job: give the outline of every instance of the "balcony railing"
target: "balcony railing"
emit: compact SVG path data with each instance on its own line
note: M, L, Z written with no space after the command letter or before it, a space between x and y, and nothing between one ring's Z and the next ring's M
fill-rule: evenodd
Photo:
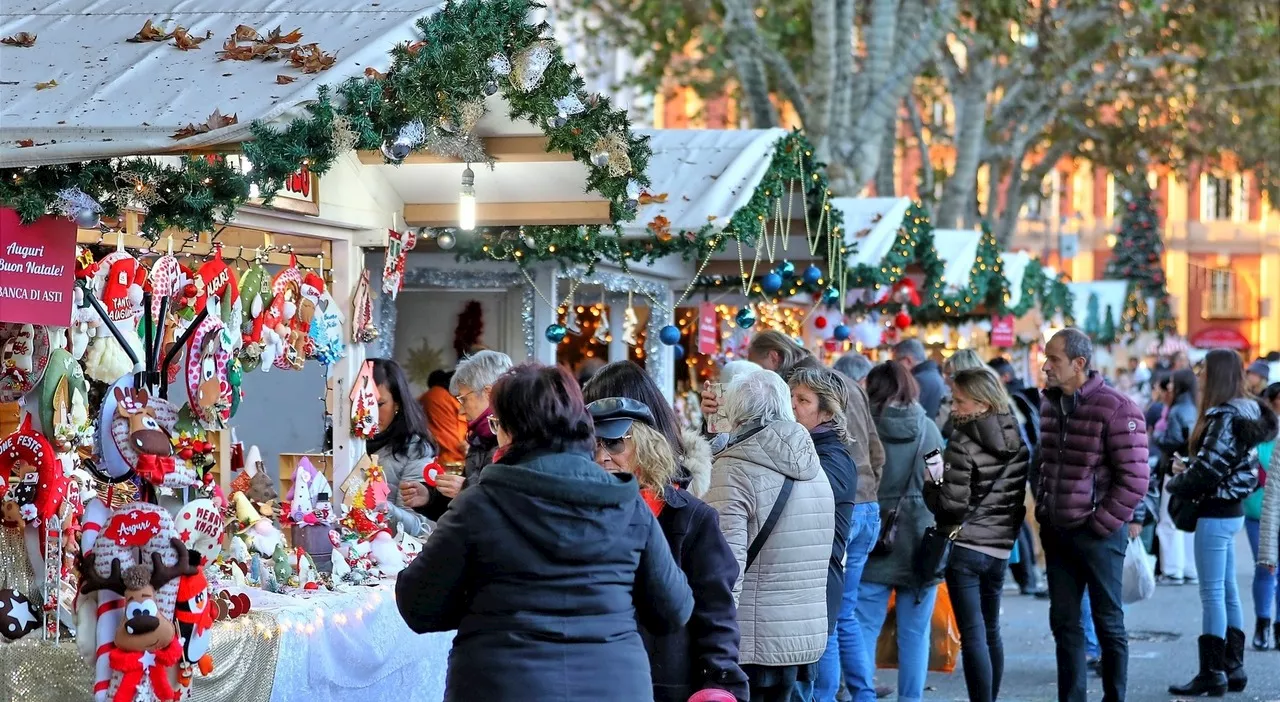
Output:
M1241 222L1199 222L1173 221L1165 223L1164 232L1166 247L1172 250L1211 253L1260 253L1280 250L1280 216L1273 214L1267 221ZM1019 220L1010 244L1010 248L1039 254L1046 251L1057 251L1064 235L1076 234L1081 251L1107 248L1107 236L1119 233L1119 220L1095 219L1071 220L1065 225L1043 220Z
M1225 290L1203 290L1201 301L1201 318L1208 320L1227 320L1252 319L1258 316L1259 309L1257 300L1250 290L1243 285L1231 287Z

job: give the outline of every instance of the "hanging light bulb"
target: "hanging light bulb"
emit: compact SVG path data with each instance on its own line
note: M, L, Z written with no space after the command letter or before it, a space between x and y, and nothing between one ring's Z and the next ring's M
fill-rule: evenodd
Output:
M474 174L469 165L463 171L459 202L459 229L466 231L473 231L476 225L476 205L474 183Z

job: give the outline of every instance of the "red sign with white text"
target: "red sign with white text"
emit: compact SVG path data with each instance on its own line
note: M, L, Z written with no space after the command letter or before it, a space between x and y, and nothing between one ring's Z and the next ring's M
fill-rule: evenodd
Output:
M1014 345L1015 335L1014 331L1015 319L1013 315L1006 315L1002 316L994 316L991 320L992 328L990 334L990 342L992 346L1002 348L1012 347Z
M0 207L0 321L65 327L70 325L72 313L77 227L73 222L63 217L45 216L30 225L23 225L16 211Z
M699 305L699 317L697 343L697 349L700 354L707 355L713 354L717 350L719 338L719 318L714 303L704 302Z

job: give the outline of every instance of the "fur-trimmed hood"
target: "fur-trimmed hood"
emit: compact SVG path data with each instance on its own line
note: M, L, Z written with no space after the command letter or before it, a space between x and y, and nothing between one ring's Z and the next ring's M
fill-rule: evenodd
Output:
M1264 401L1254 397L1238 398L1210 410L1210 414L1221 412L1230 416L1231 428L1235 437L1247 451L1263 442L1275 438L1280 422L1276 415Z
M681 433L680 440L684 455L682 462L683 472L689 483L686 487L693 496L700 498L709 490L712 465L712 452L710 443L695 430L686 428Z

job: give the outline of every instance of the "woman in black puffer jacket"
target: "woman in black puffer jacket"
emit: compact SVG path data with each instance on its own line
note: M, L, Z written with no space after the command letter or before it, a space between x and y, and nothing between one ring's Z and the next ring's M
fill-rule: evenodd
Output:
M939 531L954 535L955 546L945 574L960 633L965 676L970 700L988 702L997 698L1004 662L999 620L1001 591L1008 559L1025 515L1024 502L1030 451L1003 384L992 370L984 368L956 372L952 378L952 421L955 429L946 449L942 475L931 476L924 489L925 503L935 515Z
M1200 597L1203 611L1202 633L1199 639L1199 673L1187 685L1169 687L1173 695L1221 695L1228 691L1244 691L1247 680L1243 666L1245 640L1243 611L1236 582L1233 542L1244 522L1243 500L1257 487L1257 445L1277 435L1277 416L1265 403L1247 393L1242 363L1235 351L1220 349L1208 353L1201 379L1200 414L1190 436L1191 459L1188 466L1174 459L1168 490L1176 499L1169 510L1175 515L1195 513L1195 553L1200 579Z

